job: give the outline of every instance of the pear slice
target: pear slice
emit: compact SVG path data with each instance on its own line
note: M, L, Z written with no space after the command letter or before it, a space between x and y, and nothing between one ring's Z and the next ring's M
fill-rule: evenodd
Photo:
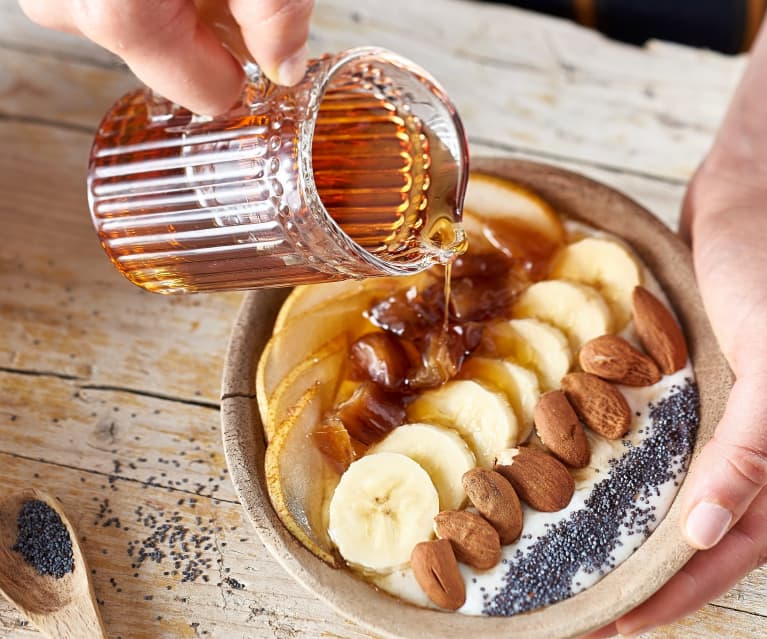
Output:
M333 551L333 545L328 533L328 509L331 498L340 476L316 446L312 445L310 437L320 422L323 410L318 388L314 386L309 388L275 430L274 436L267 448L265 458L265 477L268 493L276 513L288 530L307 548L318 557L332 566L336 566L340 563Z
M464 204L465 210L471 214L489 221L500 219L520 227L527 228L549 240L553 244L563 244L565 233L561 221L551 206L534 192L513 182L495 176L473 172L469 179Z
M258 404L267 441L271 440L278 424L309 388L316 385L323 410L330 408L337 393L339 384L343 378L343 371L348 358L349 342L346 333L342 333L328 342L293 369L289 374L282 378L272 394L264 405Z
M300 286L296 287L284 302L275 321L273 332L277 333L290 321L297 316L313 310L333 301L355 295L370 295L372 291L383 296L387 296L397 290L414 286L420 290L437 281L437 275L432 271L426 271L412 275L394 278L371 278L363 280L349 280Z

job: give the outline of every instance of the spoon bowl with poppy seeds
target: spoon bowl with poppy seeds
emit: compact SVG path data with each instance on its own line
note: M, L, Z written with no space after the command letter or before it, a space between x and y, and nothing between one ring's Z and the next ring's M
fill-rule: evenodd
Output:
M95 596L87 567L73 528L58 502L51 496L33 488L0 496L0 593L20 610L45 636L55 639L107 638L106 632L95 600Z

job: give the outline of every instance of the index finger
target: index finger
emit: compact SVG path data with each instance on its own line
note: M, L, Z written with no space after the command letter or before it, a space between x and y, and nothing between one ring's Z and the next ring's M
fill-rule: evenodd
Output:
M240 27L244 41L256 61L267 76L276 83L290 86L296 84L305 74L308 55L307 41L309 33L309 24L314 0L230 0L230 10Z

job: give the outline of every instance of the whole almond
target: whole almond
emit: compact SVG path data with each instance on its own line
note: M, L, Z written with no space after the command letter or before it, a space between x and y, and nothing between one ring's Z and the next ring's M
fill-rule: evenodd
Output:
M571 467L582 468L588 465L590 458L590 449L582 426L576 413L563 392L556 390L542 394L534 410L534 420L537 432L543 444L560 460Z
M456 610L464 604L466 599L465 586L450 540L445 539L417 543L411 554L411 567L417 582L432 602L445 609Z
M554 512L565 508L569 503L574 493L574 480L564 465L554 457L540 450L528 447L501 451L496 461L495 470L504 476L510 482L521 499L537 511Z
M587 373L576 372L566 375L560 383L572 406L586 425L593 430L608 439L615 440L620 439L629 429L631 422L631 411L625 398L616 387L594 375Z
M687 345L682 330L669 310L663 303L643 287L637 285L632 294L633 316L637 333L644 348L655 361L664 374L672 374L685 366L688 356Z
M466 472L462 478L463 486L471 502L481 515L492 524L498 533L501 545L507 545L516 540L521 534L523 522L523 514L520 502L516 492L507 479L500 474L492 470L484 468L475 468Z
M451 542L455 556L458 561L480 570L487 570L497 565L501 557L501 547L498 533L492 525L479 515L470 511L442 511L435 518L435 531L439 539L446 539Z
M661 371L652 359L635 348L624 339L613 335L604 335L587 342L582 348L579 355L579 360L582 370L607 380L631 386L647 386L657 383L662 377Z

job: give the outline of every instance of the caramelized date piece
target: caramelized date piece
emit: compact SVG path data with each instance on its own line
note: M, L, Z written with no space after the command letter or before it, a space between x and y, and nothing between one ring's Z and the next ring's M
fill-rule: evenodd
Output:
M409 372L407 382L410 389L419 390L438 387L445 383L457 375L466 357L478 346L481 339L482 326L478 324L452 325L446 333L441 326L435 327L425 336L422 343L421 360L417 366Z
M356 379L367 379L389 390L400 389L404 382L409 365L409 359L398 338L389 333L376 332L367 334L361 337L352 344L350 351L353 372Z
M357 454L349 433L340 419L332 415L326 417L320 425L312 434L315 445L339 474L343 473L356 458Z
M507 315L516 296L528 285L528 281L513 272L508 272L502 275L482 278L475 277L453 280L450 303L451 316L460 321L480 321Z
M509 272L513 263L508 257L499 251L486 253L474 254L470 252L463 254L454 260L452 270L452 275L453 279L484 277L495 277L504 275Z
M405 410L400 395L388 392L371 382L364 382L348 400L338 405L336 413L343 423L352 438L368 446L380 440L394 428L405 421Z
M441 322L443 316L444 302L443 285L439 283L428 287L420 293L414 286L409 288L379 302L368 311L367 316L372 323L388 332L413 339L423 336L433 326Z
M548 272L550 260L560 245L536 230L522 224L500 219L484 220L483 236L506 257L513 262L513 269L520 274L536 281L544 278Z

